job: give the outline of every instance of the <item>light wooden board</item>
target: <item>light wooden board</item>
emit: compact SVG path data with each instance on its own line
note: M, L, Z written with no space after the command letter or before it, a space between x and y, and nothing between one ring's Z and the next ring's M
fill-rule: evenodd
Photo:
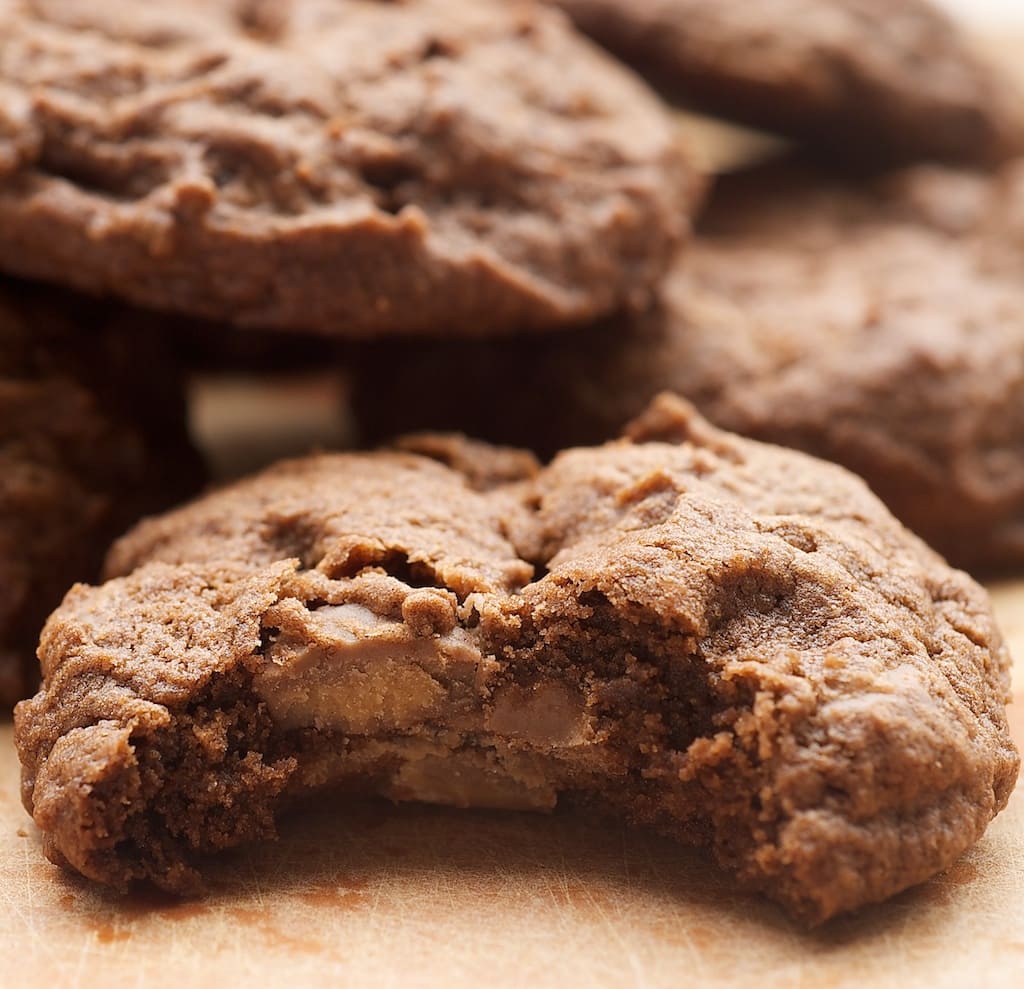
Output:
M767 902L737 892L699 856L659 838L574 815L532 816L365 803L327 806L287 824L281 841L232 853L215 869L212 896L196 903L111 898L44 861L32 823L20 806L10 724L0 726L0 986L232 987L311 986L565 989L570 986L836 989L886 986L929 989L1024 986L1024 788L977 846L948 872L915 890L810 934L801 933ZM995 601L1016 657L1024 657L1024 581L996 589ZM1019 701L1013 717L1018 744L1024 740L1024 665L1018 659Z

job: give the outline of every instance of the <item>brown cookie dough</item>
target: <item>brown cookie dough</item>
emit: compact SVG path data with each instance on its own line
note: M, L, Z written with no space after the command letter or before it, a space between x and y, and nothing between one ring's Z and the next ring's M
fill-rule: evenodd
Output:
M0 641L0 707L8 707L37 688L39 673L34 654L43 622L74 581L94 578L110 542L144 513L163 509L195 491L201 478L198 463L185 435L185 410L181 385L161 343L136 314L54 290L0 279Z
M45 686L15 712L25 800L52 859L112 887L143 879L178 893L195 889L199 855L273 833L277 815L299 798L332 787L463 806L539 809L574 803L617 814L711 849L723 867L810 923L888 896L949 866L1005 804L1019 766L1005 721L1009 660L982 589L902 528L860 481L837 466L717 431L676 398L659 399L618 443L566 451L541 471L523 454L423 436L395 452L322 456L288 462L137 528L113 548L102 587L77 586L47 624L41 647Z
M396 332L477 335L564 326L648 297L684 233L693 174L668 114L645 86L571 30L558 12L495 0L281 0L185 0L165 5L136 0L0 0L0 267L161 308L251 326L310 329L344 337Z
M993 178L922 166L854 184L791 164L726 179L712 197L693 248L668 280L661 303L645 315L610 320L595 328L526 346L513 340L483 346L380 346L353 354L354 405L365 436L375 440L413 428L468 429L494 441L532 447L545 456L566 445L604 441L663 388L683 393L719 426L756 438L791 446L842 464L863 476L901 520L959 565L983 570L1024 564L1024 309L1020 275L1024 268L1024 167L1008 168Z
M976 51L948 15L929 0L576 0L550 0L571 14L578 26L643 73L670 96L696 108L822 146L848 159L880 160L928 158L989 163L1024 151L1024 123L1018 90Z

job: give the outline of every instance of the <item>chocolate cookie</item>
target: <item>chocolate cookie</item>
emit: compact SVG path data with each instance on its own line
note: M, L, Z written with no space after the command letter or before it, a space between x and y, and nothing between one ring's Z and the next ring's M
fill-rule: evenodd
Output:
M547 456L562 446L606 440L663 388L681 392L721 427L831 459L862 475L899 518L959 565L985 570L1024 564L1024 316L1019 275L1024 266L1024 167L1009 168L994 178L920 166L868 182L850 183L806 169L783 165L723 181L713 196L693 248L669 279L660 304L644 315L613 319L597 327L527 347L512 341L483 346L380 346L354 354L354 402L361 428L371 440L415 428L474 429L490 440L532 447Z
M847 159L937 158L988 163L1010 157L1024 150L1024 124L1019 93L971 45L944 11L926 0L550 0L571 14L578 26L643 73L670 96L699 109L824 146Z
M199 463L186 438L183 392L159 338L125 310L7 279L0 281L0 629L0 707L8 707L34 690L40 677L34 654L44 620L74 581L94 578L110 542L144 513L165 508L196 490L200 479Z
M1019 768L1005 718L1009 660L982 589L903 529L857 478L837 466L717 431L675 398L659 399L618 443L564 452L542 471L525 455L432 436L406 441L398 452L322 456L288 462L138 528L113 548L102 587L77 586L49 621L41 643L44 689L15 712L25 800L52 859L112 887L144 879L178 893L196 888L198 855L274 833L274 820L290 803L328 787L367 791L398 799L530 810L572 802L631 819L711 849L722 866L811 923L894 893L949 866L1004 806Z
M0 0L0 267L165 309L252 326L310 329L349 337L398 331L480 335L579 322L648 295L683 235L692 174L668 115L646 87L574 33L557 12L490 0L290 0L184 0L168 5L135 0Z

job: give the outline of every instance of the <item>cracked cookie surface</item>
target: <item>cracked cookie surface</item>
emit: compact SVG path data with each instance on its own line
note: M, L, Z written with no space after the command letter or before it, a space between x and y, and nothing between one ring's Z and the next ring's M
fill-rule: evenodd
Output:
M55 280L151 306L244 325L315 330L344 337L396 332L462 335L549 328L580 321L644 297L660 277L683 234L692 172L669 117L645 86L577 35L557 12L490 0L289 0L184 0L169 6L134 0L0 0L0 266L16 274Z
M0 706L7 707L34 691L40 677L34 654L44 620L75 580L94 579L110 542L146 512L164 509L197 489L202 471L186 437L183 390L157 334L148 332L130 312L47 288L0 278L0 588Z
M958 565L982 571L1017 566L1024 560L1024 325L1019 290L1024 237L1024 169L1014 164L991 176L923 165L856 182L788 162L725 179L711 195L693 245L667 280L660 303L641 316L611 319L596 327L526 347L513 340L457 348L380 345L358 353L353 378L355 412L366 437L375 440L414 428L474 429L486 439L530 447L547 456L563 446L606 440L663 388L684 394L712 421L728 430L799 449L842 464L862 476L900 519Z
M15 713L25 804L42 830L47 856L100 882L121 887L141 879L180 893L195 889L202 854L274 833L274 820L291 802L334 787L458 805L543 809L573 803L612 813L710 848L723 867L811 923L892 894L949 866L1006 803L1019 765L1005 719L1009 662L983 590L901 527L860 481L839 467L717 431L679 400L664 396L617 443L566 451L543 469L527 456L443 437L411 437L393 452L321 456L285 463L134 529L110 553L106 584L74 588L47 625L41 647L45 686Z
M570 14L578 26L646 75L668 94L692 106L828 148L845 159L927 159L987 162L1007 159L1024 151L1024 121L1014 86L976 50L948 14L928 0L652 0L550 0Z

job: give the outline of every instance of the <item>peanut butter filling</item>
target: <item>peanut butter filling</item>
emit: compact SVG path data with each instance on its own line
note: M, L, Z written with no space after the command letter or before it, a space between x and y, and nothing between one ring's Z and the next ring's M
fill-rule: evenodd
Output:
M307 641L296 641L293 636L284 636L269 650L267 666L255 678L255 688L277 722L286 728L314 727L335 729L354 734L382 734L403 731L437 718L459 705L465 684L474 680L484 661L469 632L457 627L447 634L416 637L403 622L385 620L360 604L346 604L309 611Z
M378 792L394 799L467 806L519 809L552 809L571 752L593 743L583 692L550 678L528 685L500 681L501 663L485 654L473 631L457 626L444 633L416 634L405 622L384 618L361 604L349 603L293 612L297 623L280 632L266 652L266 666L254 677L254 690L283 729L315 728L359 739L359 755L349 751L343 759L329 757L306 770L319 781L342 781L370 767L389 766Z

